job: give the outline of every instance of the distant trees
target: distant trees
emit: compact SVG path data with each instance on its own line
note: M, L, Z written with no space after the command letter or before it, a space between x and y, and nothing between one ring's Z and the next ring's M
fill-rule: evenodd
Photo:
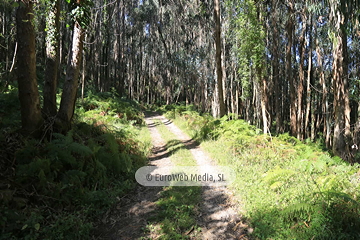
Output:
M194 105L202 112L211 112L220 117L227 113L233 113L267 132L275 134L287 132L301 140L308 138L312 140L324 138L325 145L336 154L345 158L354 159L356 155L348 149L355 144L360 145L359 102L359 36L357 8L359 4L357 0L292 1L216 0L212 1L182 0L94 1L93 6L89 0L46 1L46 14L35 14L33 26L26 21L17 21L18 35L18 73L20 94L24 108L24 127L32 131L42 122L39 112L40 101L24 101L31 96L36 99L36 69L44 95L43 110L44 116L56 116L59 121L69 126L73 115L78 84L81 79L82 92L115 90L122 96L149 104L167 104L181 102ZM14 60L16 41L11 35L11 14L15 8L8 1L0 4L0 20L2 24L0 43L0 67L2 86L6 86L12 59ZM57 85L62 86L63 92L59 112L56 111L55 96ZM46 63L46 67L35 69L34 62L24 63L37 52L38 65ZM31 18L22 12L32 2L23 0L17 14L23 14L22 18ZM45 10L44 2L36 4L35 11ZM38 38L39 45L34 46L33 38ZM25 88L29 96L24 93L24 83L32 85ZM26 75L19 69L29 69ZM64 10L59 11L60 4ZM24 34L31 36L25 39Z

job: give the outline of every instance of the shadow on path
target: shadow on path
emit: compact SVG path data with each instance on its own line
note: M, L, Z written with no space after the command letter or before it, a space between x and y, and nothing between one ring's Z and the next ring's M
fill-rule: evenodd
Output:
M200 213L197 217L198 224L202 229L202 239L222 239L226 240L231 239L250 239L249 235L253 230L246 222L245 218L239 214L241 205L233 199L231 191L225 187L203 186L202 189L202 199L200 205ZM177 126L173 125L165 118L159 116L163 122L168 123L167 125L168 129L180 139L185 148L191 152L199 167L203 169L208 169L210 165L211 167L217 169L217 164L213 162L201 148L199 142L190 138L180 130Z
M195 148L200 145L196 142L192 140L185 141L175 140L170 140L166 145L159 147L155 147L153 150L154 155L148 159L151 161L159 160L163 158L167 158L170 157L178 151L178 150L183 149L191 149ZM170 149L171 148L170 152L168 149Z
M163 187L145 187L136 183L136 187L132 191L118 199L118 203L103 216L95 234L93 239L106 239L111 240L126 239L155 239L159 237L155 235L157 231L149 231L147 228L150 219L157 215L159 208L156 202L160 197ZM245 223L243 218L239 216L233 202L226 189L222 187L202 187L202 200L200 206L200 211L196 217L198 224L202 229L202 236L191 237L188 239L206 239L211 240L226 239L250 239L247 234L253 230ZM155 123L148 121L148 127L152 135L154 147L153 145L152 155L149 158L149 165L158 166L169 164L169 157L177 151L184 148L194 151L200 151L199 143L192 139L187 139L182 136L183 141L177 140L173 140L165 144L160 138L156 128L160 123ZM162 115L152 112L146 112L146 117L154 118ZM168 120L163 124L170 126L172 122ZM201 158L202 155L198 155L197 158Z

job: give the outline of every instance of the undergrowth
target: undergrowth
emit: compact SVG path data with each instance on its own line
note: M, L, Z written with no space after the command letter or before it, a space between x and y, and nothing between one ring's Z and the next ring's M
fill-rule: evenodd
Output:
M1 230L0 239L90 239L98 218L114 204L117 198L133 187L135 171L146 163L146 157L150 150L150 138L145 127L141 125L143 121L143 116L135 103L119 99L113 92L88 96L83 103L79 102L76 111L72 130L65 135L54 133L40 140L26 139L11 130L12 125L3 129L0 141L3 147L1 151L2 160L1 164L2 170L0 181L0 222ZM2 96L0 100L11 97L10 95L6 97ZM2 118L14 117L10 115ZM6 120L1 123L6 125ZM138 137L141 132L142 138Z
M201 142L201 146L221 165L229 165L236 169L237 177L235 182L232 186L245 206L246 215L250 220L254 228L253 237L257 239L360 239L360 169L359 164L351 165L337 157L333 157L328 153L323 151L320 143L302 142L286 134L274 137L262 134L259 130L242 120L231 120L235 116L226 116L220 119L214 119L208 115L203 116L182 106L180 107L174 106L166 113L166 117L175 118L174 122L181 128Z

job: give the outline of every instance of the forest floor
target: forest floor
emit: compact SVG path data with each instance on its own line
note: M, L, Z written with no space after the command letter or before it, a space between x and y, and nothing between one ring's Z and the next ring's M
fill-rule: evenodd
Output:
M149 231L149 219L154 219L159 211L159 204L156 203L161 197L164 187L147 187L138 184L132 192L124 196L119 200L117 205L106 213L101 221L101 226L97 229L101 229L95 239L167 239L161 230L163 224L151 224L151 228ZM201 197L198 203L196 203L195 216L196 226L183 233L181 238L186 239L250 239L249 234L253 231L239 213L241 205L238 201L234 199L232 192L226 187L201 186ZM172 166L173 162L171 160L172 152L169 150L166 142L162 137L158 130L158 125L164 125L171 132L176 135L177 139L182 142L187 150L190 151L198 166L212 166L216 167L216 165L200 147L197 143L190 138L175 125L160 114L154 113L147 113L145 121L150 132L153 146L152 153L149 159L149 164L157 167Z

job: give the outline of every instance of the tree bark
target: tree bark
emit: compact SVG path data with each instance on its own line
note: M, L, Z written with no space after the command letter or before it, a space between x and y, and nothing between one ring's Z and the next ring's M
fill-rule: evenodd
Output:
M18 74L19 100L20 100L21 114L22 129L26 135L31 135L36 136L41 133L41 126L43 122L41 114L40 102L36 76L36 64L35 41L35 32L33 24L33 1L25 0L18 1L20 5L16 12L17 35L18 47L17 68Z
M347 73L347 61L346 57L347 45L347 37L346 30L341 30L339 35L336 38L336 45L334 46L333 55L334 59L333 64L333 78L334 100L333 104L334 106L334 126L333 147L332 147L334 154L343 157L345 156L348 150L347 148L350 138L350 114L349 95Z
M72 45L71 53L69 59L65 81L64 85L63 90L58 117L61 122L61 131L68 131L71 127L71 121L73 117L75 106L77 91L79 75L80 68L82 56L84 35L84 30L76 20L74 27Z
M324 70L323 67L323 58L320 47L319 46L319 42L317 38L316 41L316 46L317 62L319 69L320 85L321 83L322 89L322 111L324 115L324 127L323 132L325 139L325 143L327 148L330 148L330 142L331 124L329 110L328 90L327 89Z
M298 48L300 56L299 71L299 82L297 88L297 135L296 135L299 140L303 140L303 104L302 99L303 101L303 94L305 78L305 71L304 67L305 59L305 50L306 44L305 37L307 25L307 18L305 14L305 9L301 16L302 22L302 26L301 35L299 41L299 48Z
M269 131L268 126L267 112L266 108L267 104L267 86L265 77L260 74L261 78L259 83L260 85L261 109L263 125L263 133L265 134Z
M333 144L332 149L334 154L343 158L346 159L349 153L350 135L350 112L349 95L348 76L347 43L347 28L348 17L340 7L338 2L331 2L331 10L330 19L333 24L333 32L334 36L333 45L333 83L334 99L333 103L334 107L334 127Z
M292 18L293 11L293 3L289 1L288 12L288 20L286 28L287 33L287 37L286 60L286 75L289 83L290 89L290 131L292 136L296 136L297 130L297 126L296 122L297 118L296 111L296 102L295 79L293 78L292 69L292 52L293 36L294 26Z
M221 117L225 115L225 107L223 93L223 83L222 85L223 78L221 54L221 34L220 9L220 5L219 0L214 0L214 9L215 31L215 39L216 57L215 55L216 63L216 67L217 79L216 86L217 90L216 101L215 101L218 106L218 111L215 115L215 117Z
M272 0L273 9L272 14L272 24L273 30L272 37L273 35L272 57L273 55L272 64L273 71L272 73L274 88L275 107L275 111L276 117L275 115L276 125L276 132L279 133L283 131L282 122L281 106L282 106L281 102L282 96L279 77L279 48L278 50L279 45L278 40L279 42L279 36L278 23L279 19L278 14L278 9L277 2L276 0Z
M312 98L311 93L311 89L310 84L311 86L312 72L312 26L313 26L312 21L312 16L310 16L309 23L310 30L308 31L310 32L309 37L309 41L308 46L309 44L308 61L307 81L306 88L306 93L307 91L306 100L306 104L305 119L305 123L304 127L305 131L305 136L308 137L309 137L309 131L308 126L310 121L311 101ZM314 139L312 135L311 136L311 141L315 140ZM313 108L315 107L314 105Z
M49 7L48 15L46 21L47 26L46 43L46 68L45 73L44 96L44 107L43 105L44 114L48 117L55 116L57 112L56 96L56 92L58 75L58 70L60 58L59 53L59 36L60 20L59 22L60 14L60 0L55 0L57 1L48 3Z

